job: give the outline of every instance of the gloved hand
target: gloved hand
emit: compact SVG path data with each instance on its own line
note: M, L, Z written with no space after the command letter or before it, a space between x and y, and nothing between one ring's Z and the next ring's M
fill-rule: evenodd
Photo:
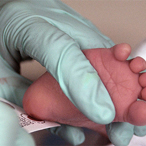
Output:
M70 99L74 102L77 107L93 120L99 123L108 123L112 121L114 117L114 107L111 100L102 83L96 74L96 72L85 58L80 49L85 48L92 48L97 46L106 47L110 47L112 42L105 37L96 29L97 33L94 32L94 26L85 20L75 12L70 9L58 1L20 1L16 1L6 0L0 2L1 13L0 18L0 49L2 64L6 69L6 71L3 67L4 72L1 73L0 78L6 83L1 85L1 97L5 98L10 101L22 107L22 99L23 95L27 88L31 83L22 78L14 72L19 72L19 62L28 58L31 57L35 59L45 66L47 70L51 72L53 76L57 79L65 93L69 95ZM68 141L73 144L79 144L83 142L85 138L83 132L79 128L69 127L64 126L58 128L54 132L53 128L52 131L59 135L63 137ZM83 105L81 101L87 92L84 86L85 82L90 84L95 79L89 90L91 94L92 85L95 92L92 99L94 99L97 92L95 89L97 88L98 84L101 84L101 89L105 90L105 98L107 95L107 103L104 104L105 101L100 97L98 103L90 102L89 94L85 99ZM81 67L81 74L85 72L84 78L81 78L82 75L76 75L76 71L73 70ZM105 119L102 119L102 115L101 112L106 112ZM88 35L87 37L84 38L84 29ZM71 69L72 64L77 64L71 71ZM75 86L76 82L80 83L79 87ZM70 69L70 76L67 77L68 71ZM95 111L98 107L100 111L98 113ZM99 107L102 104L107 106L107 108L103 106ZM95 113L90 117L90 112ZM76 63L76 57L80 58ZM83 91L77 95L77 94L79 90ZM68 27L65 29L65 23ZM88 36L92 36L89 40ZM90 41L87 44L86 40ZM83 96L84 90L86 92ZM87 66L87 69L83 68ZM70 89L66 89L69 87L70 85ZM86 106L83 106L85 102ZM68 22L69 20L69 24L66 24Z
M19 123L18 118L14 110L9 106L2 102L0 102L0 138L0 145L3 146L7 146L11 145L16 146L33 146L35 145L32 137L24 130L19 126ZM0 74L0 97L2 97L20 106L22 106L22 101L23 95L29 86L31 82L25 79L18 74L14 72L14 70L9 66L5 60L4 61L0 55L0 69L1 67Z
M35 59L43 65L54 77L59 83L62 89L67 96L80 111L93 121L100 124L108 124L114 119L115 113L114 107L109 95L97 74L93 67L89 63L84 56L81 51L82 49L97 48L107 48L112 46L115 44L113 42L102 34L100 32L95 26L68 7L59 1L55 0L56 1L45 0L41 1L35 0L21 0L17 1L13 0L6 0L0 2L0 9L1 7L0 16L0 47L1 57L6 60L5 64L12 72L19 71L19 62L26 59L30 57ZM17 102L22 103L21 98L19 102L17 96L7 96L5 91L9 89L2 85L2 97L9 98L9 101ZM5 74L4 78L8 79L7 83L15 88L15 82L18 86L17 80L10 78L14 76L12 74L9 79ZM22 92L19 89L19 93L16 87L13 91L17 90L15 95ZM82 139L85 136L81 135ZM97 86L99 90L97 92ZM12 68L10 69L9 64Z
M35 145L33 140L30 134L29 134L19 126L19 123L18 118L16 114L13 109L12 109L4 103L0 102L0 130L0 145L5 146L13 145L14 146L31 146ZM0 69L1 67L0 74L0 97L2 97L11 102L21 107L22 107L22 102L23 96L28 87L30 86L32 82L25 78L20 75L13 70L1 56L0 57ZM74 145L79 144L83 142L85 138L83 131L79 128L64 125L58 128L58 130L54 131L53 132L54 129L50 130L55 134L56 133L57 134L64 139L70 143Z
M115 114L114 107L109 95L97 74L93 67L90 64L81 51L81 49L85 49L101 47L110 47L114 44L110 40L101 34L91 23L87 21L75 12L64 5L64 4L57 0L53 1L47 0L40 1L36 0L20 0L18 1L12 0L12 2L4 5L1 10L0 21L0 28L1 26L0 35L0 49L2 57L4 58L13 69L18 70L19 68L19 62L29 57L36 59L39 62L47 69L59 83L62 89L67 96L80 111L93 121L102 124L106 124L110 122L114 119ZM100 88L98 92L96 88ZM100 96L104 93L104 95Z
M0 129L1 127L0 134L1 138L0 141L0 145L7 146L7 145L20 146L24 145L25 146L33 146L34 144L33 140L30 135L21 128L20 128L19 124L18 119L14 111L3 103L1 101L0 103L0 120L1 118L0 125ZM22 107L22 102L23 96L28 87L30 86L31 82L18 74L7 64L7 62L0 57L0 66L2 69L0 73L0 97L2 97L13 103L14 103ZM64 126L59 127L59 135L67 141L75 145L75 144L79 144L83 142L85 138L84 134L80 128L79 128L68 126L62 125ZM8 137L12 137L10 138L8 140Z
M141 137L145 136L146 134L146 126L135 126L128 123L114 122L116 123L112 123L106 126L106 128L107 134L111 142L116 146L127 146L130 142L134 134L135 135Z
M14 146L35 146L33 139L28 133L19 126L19 122L16 114L12 108L7 105L1 102L0 103L0 130L1 128L0 133L0 145L3 146L11 146L9 145Z

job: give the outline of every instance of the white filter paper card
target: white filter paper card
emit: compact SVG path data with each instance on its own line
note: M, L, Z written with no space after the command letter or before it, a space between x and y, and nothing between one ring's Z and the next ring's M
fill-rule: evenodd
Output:
M46 121L40 121L33 118L26 114L26 112L20 107L0 97L0 101L6 104L15 110L15 111L18 116L20 125L29 133L30 133L41 130L49 128L56 127L60 126L60 124L54 122Z

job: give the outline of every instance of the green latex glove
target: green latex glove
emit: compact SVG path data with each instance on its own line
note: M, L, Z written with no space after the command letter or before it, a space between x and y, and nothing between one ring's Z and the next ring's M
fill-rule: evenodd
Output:
M3 146L35 146L35 144L32 137L24 130L19 126L19 122L16 114L12 108L7 105L1 102L0 103L0 130L1 128L0 133L0 145Z
M1 11L0 12L0 50L2 58L9 64L6 65L9 69L11 65L12 75L9 76L12 77L14 72L19 70L19 62L28 58L33 58L40 62L55 78L59 83L63 91L79 110L94 122L101 124L108 124L114 119L115 113L114 107L109 95L97 74L93 67L89 63L81 52L82 49L97 48L108 48L114 45L112 41L103 35L94 25L74 11L59 1L55 0L10 0L4 0L0 2ZM26 86L21 90L12 85L22 83L10 78L8 82L9 85L5 86L1 85L2 89L1 96L8 99L10 101L20 105L22 102L22 95L26 90ZM68 141L77 144L84 140L84 136L81 132L80 139L70 137L68 135ZM55 130L56 134L65 136L68 132L64 135L60 129L67 129L71 132L70 128L60 128ZM5 92L11 89L9 96ZM4 75L0 78L8 78ZM28 85L28 81L23 81ZM10 86L11 84L11 88L6 88ZM11 96L16 95L18 96Z
M19 62L21 61L21 57L18 51L13 48L10 53L9 50L5 45L6 45L3 41L5 34L2 33L7 25L6 21L12 20L8 19L11 17L11 12L16 13L15 12L15 10L19 13L19 7L17 2L9 3L5 0L6 1L1 1L0 4L2 11L4 10L4 12L0 13L5 15L6 14L10 6L12 11L9 13L9 16L7 16L3 19L3 15L0 19L1 19L5 21L0 21L0 26L4 26L2 30L0 30L0 50L2 58L1 56L0 61L2 70L0 74L1 82L3 82L0 86L0 96L20 106L22 106L22 98L26 90L29 86L31 82L25 79L14 72L19 70ZM84 141L85 137L82 131L78 128L63 125L55 130L56 131L50 130L52 131L74 145L80 144ZM11 137L13 137L12 133L9 131L16 131L16 132L20 131L19 129L11 125L9 129L5 128L8 127L4 125L0 128L4 130L1 131L6 131L5 133L1 133L1 134L4 138L0 140L0 143L3 143L3 146L6 140L9 143L19 141L20 145L22 145L24 138L25 140L27 135L29 137L28 133L26 136L24 135L17 137L14 137L12 141L7 139L8 132ZM7 113L7 109L3 107L1 107L5 113ZM25 4L19 4L20 8L24 6L25 8ZM3 119L4 124L6 120L5 118L4 118ZM38 59L41 59L41 53ZM9 120L12 118L8 116ZM14 124L16 125L19 123L17 122ZM41 51L39 50L35 50L39 52ZM25 59L24 55L22 58ZM3 116L4 112L1 113ZM17 8L14 10L13 8ZM7 62L5 62L6 59ZM46 52L47 54L47 49ZM27 54L26 57L27 59ZM31 141L30 144L31 146Z
M0 146L7 146L11 145L16 146L31 146L35 145L31 136L24 130L19 126L18 118L13 110L5 104L1 102L0 103L0 130ZM0 97L2 97L11 102L21 107L22 107L22 102L23 96L28 87L30 86L32 82L18 74L9 66L5 60L4 61L0 55L0 69L1 67L0 76ZM55 133L70 143L74 145L76 145L80 144L84 141L85 137L83 131L79 128L64 125L60 127L57 129L59 130L53 131L54 129L50 130L55 134Z
M146 135L146 126L135 126L128 123L115 122L115 123L110 124L106 126L107 133L110 140L115 146L127 146L130 142L131 138L132 140L133 135L139 136L141 137Z
M108 93L96 72L94 68L90 64L83 54L81 49L85 49L101 47L110 47L114 44L109 39L104 36L88 21L87 21L78 14L59 1L57 0L52 1L48 0L39 1L37 0L12 0L12 2L4 5L1 10L0 21L0 28L1 26L0 35L0 49L2 57L16 70L18 69L18 64L20 61L30 57L35 59L43 65L54 77L59 83L62 89L67 96L78 109L90 119L95 122L101 124L105 124L110 123L114 119L115 115L115 111L114 106Z
M12 102L22 106L22 97L28 86L21 89L16 87L21 87L20 84L24 84L19 76L17 81L14 72L19 72L19 62L28 58L33 58L40 62L56 79L60 84L64 92L77 107L88 117L92 120L103 124L111 122L114 118L115 113L113 104L105 88L96 73L94 69L85 58L81 51L82 48L108 47L110 47L113 43L100 33L92 24L67 7L59 1L41 1L33 0L23 1L6 0L0 2L1 13L0 18L0 51L2 59L6 60L5 65L6 67L11 68L11 72L7 77L4 72L0 77L5 79L6 77L9 85L7 86L2 85L1 97L5 98ZM61 136L69 142L75 145L82 143L84 141L85 137L82 131L78 128L63 126L54 131L52 128L53 133ZM105 101L100 95L98 101L94 101L97 96L102 93L96 91L98 85L104 93L104 97L108 97ZM75 70L79 68L81 71L78 76ZM104 119L101 113L106 113ZM87 36L83 35L86 30ZM23 82L28 82L24 78ZM7 91L11 89L10 93ZM90 98L92 94L93 99ZM79 86L77 87L77 82ZM67 71L70 70L70 73Z

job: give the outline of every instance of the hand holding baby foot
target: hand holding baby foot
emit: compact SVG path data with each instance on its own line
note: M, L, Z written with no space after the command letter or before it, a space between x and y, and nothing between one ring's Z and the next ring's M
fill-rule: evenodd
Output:
M96 49L84 50L83 52L97 71L97 72L105 86L108 91L115 106L116 114L114 121L124 122L128 122L137 125L142 125L146 124L146 108L146 103L143 101L137 101L137 99L140 94L145 88L142 91L142 87L141 77L146 75L144 74L139 77L139 72L145 69L145 61L140 58L133 59L132 61L126 61L126 60L130 53L131 49L128 45L124 44L120 44L113 47L109 49ZM92 129L102 132L105 132L105 127L97 124L91 121L82 114L69 100L64 94L56 81L49 73L46 73L41 77L29 87L24 97L24 101L23 103L25 111L32 116L41 119L56 121L60 123L65 124L82 127L86 127Z
M146 87L144 83L144 77L146 81L146 73L144 73L139 77L139 72L140 72L146 69L146 63L143 58L138 57L130 61L126 61L131 51L131 49L129 45L125 44L119 44L121 45L117 45L110 49L99 49L85 50L85 52L84 52L86 56L90 61L93 66L97 71L101 79L109 93L115 106L116 112L116 116L114 120L114 121L119 122L128 122L132 124L139 125L145 125L146 123L146 111L146 103L143 101L137 101L137 99L141 93L143 98L145 94L146 96L146 89L141 87Z

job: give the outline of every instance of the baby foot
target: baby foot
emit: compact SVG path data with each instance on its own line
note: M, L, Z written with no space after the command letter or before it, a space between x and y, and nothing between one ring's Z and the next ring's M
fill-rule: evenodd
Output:
M135 125L145 125L146 123L146 107L146 103L143 101L137 101L137 98L141 95L142 98L146 98L142 94L144 91L146 86L146 82L142 82L146 75L144 72L139 78L139 72L145 69L145 61L140 58L136 58L127 62L126 60L130 53L131 49L129 45L124 44L120 44L113 47L109 49L94 49L84 50L83 52L97 71L101 79L108 91L115 106L116 114L114 121L124 122L128 122ZM29 87L24 96L23 105L26 112L30 115L39 119L46 120L56 121L60 123L74 126L85 127L92 129L105 134L105 126L97 124L91 121L82 114L70 101L64 94L61 89L59 85L53 77L47 72L43 75Z
M128 122L135 125L145 125L146 123L146 111L146 103L143 101L137 101L137 99L141 94L141 98L144 99L146 98L146 73L142 74L139 79L139 72L145 70L146 68L146 63L143 59L139 57L134 59L130 61L126 61L126 60L129 55L131 51L131 49L129 45L125 44L121 44L113 47L109 49L98 49L84 50L84 53L92 65L97 71L101 79L109 93L115 106L116 114L114 121L119 122ZM143 89L142 91L142 87L144 87ZM144 80L145 77L145 82Z

